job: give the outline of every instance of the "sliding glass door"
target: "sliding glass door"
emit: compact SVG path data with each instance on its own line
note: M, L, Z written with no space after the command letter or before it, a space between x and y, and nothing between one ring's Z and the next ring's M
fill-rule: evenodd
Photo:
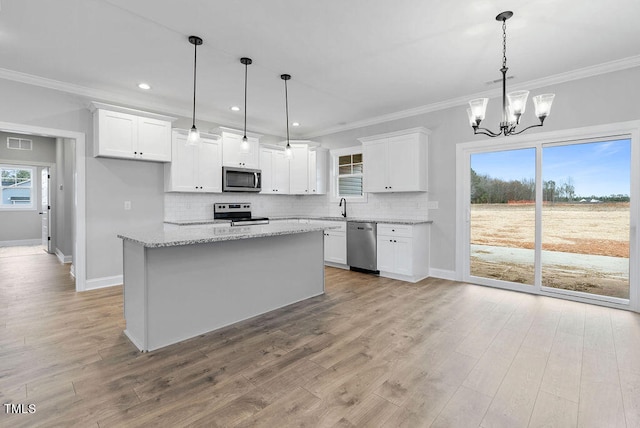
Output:
M640 174L640 165L634 164L633 138L623 134L619 137L566 140L527 141L509 145L487 144L461 151L464 182L460 221L463 226L463 279L475 283L543 294L563 295L581 299L605 301L614 304L628 305L631 297L638 301L637 269L632 262L638 238L636 223L638 209L631 196L640 189L634 178Z
M534 286L535 202L535 176L536 154L534 147L525 149L480 153L471 155L470 182L470 274L473 276Z
M543 178L541 275L542 286L550 291L561 290L565 292L585 293L602 297L629 299L630 189L631 169L631 139L615 139L611 140L577 144L544 145L542 149L542 174Z

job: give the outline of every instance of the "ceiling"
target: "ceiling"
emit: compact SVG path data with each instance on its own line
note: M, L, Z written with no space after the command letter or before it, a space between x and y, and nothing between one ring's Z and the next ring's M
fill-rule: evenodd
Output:
M640 65L640 1L636 0L476 0L241 0L55 0L0 0L0 77L31 82L117 103L190 117L191 113L193 74L193 47L186 38L193 34L205 39L198 51L197 119L241 127L244 113L229 111L232 105L243 107L244 67L239 60L243 55L254 59L248 70L248 130L284 136L285 132L284 82L279 77L283 72L293 75L288 83L290 120L302 124L290 132L296 138L316 136L442 105L461 103L475 94L498 90L499 85L486 83L500 78L502 40L501 25L493 18L503 10L514 10L514 17L507 22L507 54L511 86L606 63ZM153 88L146 92L136 88L139 82L148 82Z

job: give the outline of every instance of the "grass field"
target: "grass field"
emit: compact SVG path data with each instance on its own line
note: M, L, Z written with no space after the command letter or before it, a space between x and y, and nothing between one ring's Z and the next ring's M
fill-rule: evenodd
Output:
M566 258L567 262L557 265L545 263L545 251L565 253L569 256L589 255L628 259L629 255L629 203L605 204L566 204L544 205L542 217L543 285L559 288L617 297L628 298L628 273L608 272L601 266L594 265L592 269L572 266L571 257ZM471 244L490 247L533 249L535 236L535 208L533 204L471 204ZM471 267L472 275L528 284L533 284L534 267L532 254L530 262L515 261L494 261L480 250L472 254ZM603 258L591 258L596 261Z

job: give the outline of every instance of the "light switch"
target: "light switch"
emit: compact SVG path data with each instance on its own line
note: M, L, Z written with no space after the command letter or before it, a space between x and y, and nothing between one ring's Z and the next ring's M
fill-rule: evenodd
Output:
M131 210L131 201L124 201L124 210Z

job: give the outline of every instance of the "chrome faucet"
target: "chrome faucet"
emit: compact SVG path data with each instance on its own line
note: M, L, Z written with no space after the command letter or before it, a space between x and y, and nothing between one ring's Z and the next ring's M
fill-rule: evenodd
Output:
M339 204L340 207L344 207L343 208L342 211L342 216L346 218L347 216L346 210L347 208L347 202L345 198L341 198ZM344 206L343 206L343 202L344 202Z

